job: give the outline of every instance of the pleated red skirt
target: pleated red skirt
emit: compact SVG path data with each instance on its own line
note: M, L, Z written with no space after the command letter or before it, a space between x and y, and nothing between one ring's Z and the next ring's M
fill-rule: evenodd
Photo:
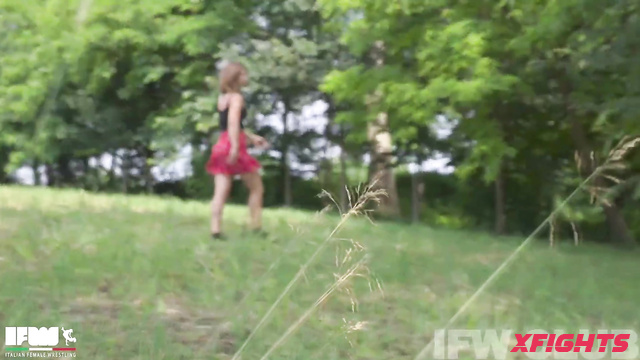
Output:
M206 171L211 174L215 175L218 174L233 175L257 172L261 167L259 162L247 152L246 135L242 130L239 135L239 145L237 161L232 165L227 163L227 159L231 148L231 144L229 140L229 135L227 131L224 131L220 136L217 142L212 148L211 155L206 165Z

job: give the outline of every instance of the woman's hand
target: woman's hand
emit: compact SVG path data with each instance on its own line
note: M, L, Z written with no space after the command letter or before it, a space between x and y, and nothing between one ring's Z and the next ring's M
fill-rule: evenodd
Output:
M229 153L228 157L227 158L227 163L231 165L233 165L236 163L238 156L238 149L236 148L232 148Z
M269 146L269 144L266 139L258 135L253 134L253 142L254 146L264 149L268 148Z

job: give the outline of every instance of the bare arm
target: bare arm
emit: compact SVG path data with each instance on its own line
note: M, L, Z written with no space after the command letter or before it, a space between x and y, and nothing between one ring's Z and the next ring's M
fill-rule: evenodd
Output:
M233 152L238 151L239 147L239 137L240 129L241 113L244 102L243 97L239 94L232 94L230 100L229 109L228 126L229 138L231 145L231 151Z
M266 140L266 139L245 129L246 130L244 130L247 136L254 146L264 149L266 149L269 147L269 143Z
M247 136L251 141L253 143L254 143L256 139L256 135L248 129L245 128L244 131Z

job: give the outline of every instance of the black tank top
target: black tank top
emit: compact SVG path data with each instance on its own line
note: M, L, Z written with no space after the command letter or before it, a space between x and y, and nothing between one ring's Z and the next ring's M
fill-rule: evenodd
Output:
M218 111L220 118L219 126L222 131L227 131L228 125L228 118L229 108L227 107L226 109L221 111L219 109ZM241 112L240 127L242 129L244 129L243 119L247 116L247 112L245 107L243 107Z

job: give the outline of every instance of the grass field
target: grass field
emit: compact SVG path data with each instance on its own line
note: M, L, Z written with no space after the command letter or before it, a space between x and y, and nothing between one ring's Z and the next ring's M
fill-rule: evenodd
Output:
M0 187L0 325L5 326L61 326L74 329L78 359L230 359L309 257L327 237L340 220L337 216L278 209L265 211L265 227L275 238L266 240L242 235L247 208L233 205L225 210L225 226L231 238L228 242L211 242L208 232L209 204L140 196L98 195L72 190L52 190L40 188ZM524 239L497 238L481 233L437 230L421 226L370 223L364 219L351 219L311 265L243 349L242 359L260 359L309 309L316 309L268 358L273 359L412 359L430 341L434 330L441 327ZM573 247L568 240L552 251L544 242L533 243L457 321L453 328L567 329L639 329L640 269L638 254L592 245ZM356 271L363 276L348 278L329 298L311 307L337 278L364 256L367 264Z

